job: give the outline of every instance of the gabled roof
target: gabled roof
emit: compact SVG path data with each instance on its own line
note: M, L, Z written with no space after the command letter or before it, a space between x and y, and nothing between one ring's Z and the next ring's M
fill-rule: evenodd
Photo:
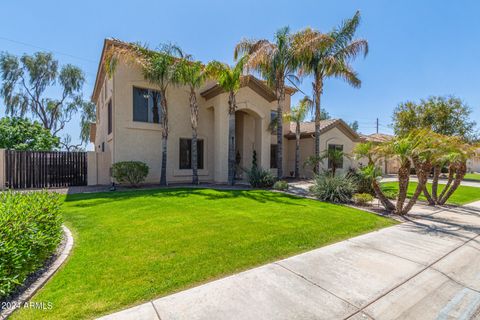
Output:
M333 128L337 128L354 141L360 141L360 136L347 124L341 119L328 119L320 121L320 132L321 134L326 132ZM302 122L300 126L301 138L307 138L314 137L315 133L315 122ZM295 139L296 122L290 122L290 131L284 136L290 140Z
M269 102L275 101L276 99L275 93L273 91L266 83L266 82L259 79L251 75L243 76L242 81L241 87L248 87L260 95L264 98ZM210 88L205 90L200 93L201 96L207 100L208 100L220 94L226 92L217 84ZM294 88L286 86L285 92L290 95L294 94L297 90Z

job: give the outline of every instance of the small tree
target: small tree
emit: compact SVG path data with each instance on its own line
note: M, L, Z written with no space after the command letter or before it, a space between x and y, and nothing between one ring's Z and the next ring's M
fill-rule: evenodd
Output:
M7 53L0 54L0 71L2 82L0 93L6 105L6 113L12 116L27 116L40 121L44 128L49 130L56 137L77 111L81 111L90 105L83 100L81 91L85 81L83 73L78 67L68 64L60 67L58 62L51 53L38 52L32 55L25 54L19 58ZM60 96L56 98L47 97L51 89L59 89ZM87 125L82 122L82 126Z
M295 169L294 174L297 179L299 178L299 172L300 150L300 140L301 136L300 125L305 119L309 110L310 110L312 106L312 102L309 97L305 96L296 106L291 109L289 114L284 114L284 119L289 122L295 122L296 151L295 152Z
M16 150L47 151L53 150L59 147L59 138L52 135L50 131L46 129L38 122L32 122L26 119L5 117L5 118L0 119L0 148Z

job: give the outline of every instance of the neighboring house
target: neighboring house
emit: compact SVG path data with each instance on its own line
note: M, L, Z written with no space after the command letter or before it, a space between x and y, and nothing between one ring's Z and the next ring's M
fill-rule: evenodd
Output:
M157 90L156 86L145 80L139 66L119 62L114 73L110 78L106 75L104 57L106 50L113 46L121 46L126 44L115 40L106 39L104 45L91 101L97 105L97 121L91 128L91 140L95 144L96 184L109 184L111 180L110 174L112 164L121 161L135 160L144 162L151 168L146 182L158 183L160 179L161 157L161 135L162 129L158 117L153 113L152 91ZM276 174L276 134L269 129L270 122L276 115L277 104L274 93L264 82L252 76L246 76L244 83L237 93L236 134L237 163L240 168L250 169L254 151L256 152L258 165ZM228 94L212 81L198 90L199 115L198 134L199 141L198 146L199 179L203 182L227 183L228 145ZM169 117L169 127L167 173L167 182L190 182L192 173L190 156L191 148L191 132L188 90L184 87L169 86L167 93ZM351 152L355 143L360 137L341 120L327 120L322 122L321 150L331 147L342 148L346 154ZM294 128L288 123L284 123L284 136L283 169L286 177L294 170L295 144L293 132ZM302 128L301 151L301 167L307 156L314 154L314 123L303 123ZM285 113L289 112L291 95L295 93L294 88L287 88L286 93ZM340 171L354 165L346 158ZM311 177L311 171L302 169L302 175ZM245 177L239 169L239 178ZM88 184L95 184L93 180Z
M476 173L480 173L480 149L477 149L475 156L471 159L467 161L467 168L468 172Z
M397 174L399 167L399 161L394 158L388 158L386 159L382 159L378 164L382 171L382 174ZM375 133L368 135L361 135L361 141L369 141L375 143L384 143L390 141L395 137L393 135L381 133ZM358 162L362 165L365 165L364 160Z

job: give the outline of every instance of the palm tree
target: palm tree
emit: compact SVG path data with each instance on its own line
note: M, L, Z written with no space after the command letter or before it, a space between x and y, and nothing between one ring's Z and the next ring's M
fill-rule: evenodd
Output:
M295 74L298 68L298 59L292 45L292 38L289 27L283 27L275 33L273 42L266 40L255 40L245 39L240 41L235 47L234 54L234 59L243 54L247 54L249 57L245 64L245 69L258 72L266 81L276 94L277 106L277 175L280 180L283 176L283 111L285 103L285 82L287 79L291 80L298 80Z
M315 107L315 155L320 157L320 132L321 110L321 97L325 80L331 77L341 78L354 87L360 87L361 82L357 74L349 63L360 54L367 55L368 51L368 42L363 39L354 39L355 34L360 21L360 13L357 11L353 17L345 21L337 28L327 34L308 28L295 34L293 44L296 54L300 59L300 74L312 75L314 79L312 84Z
M296 140L295 163L295 173L294 175L298 180L299 176L299 171L300 149L300 134L301 136L300 128L301 122L303 122L312 106L312 102L309 97L305 96L304 98L299 101L298 105L291 109L289 114L284 114L284 120L290 122L295 122L296 126L295 133Z
M230 185L234 185L236 164L236 154L235 152L236 148L235 144L236 140L235 131L235 113L237 108L236 101L236 94L241 87L242 77L245 61L249 58L246 56L242 56L233 67L217 61L213 61L208 64L206 68L207 74L215 79L223 90L228 93L228 111L229 115L228 152L228 182Z
M371 142L364 142L356 145L354 152L356 158L359 159L366 158L368 162L367 166L362 169L363 174L371 179L373 188L377 197L387 211L395 211L395 206L385 195L382 190L377 178L381 176L381 172L377 166L378 161L382 158L382 154L378 151L378 146Z
M192 136L191 145L192 184L196 185L199 183L198 172L198 148L197 141L198 136L197 132L198 128L199 108L197 100L196 90L202 86L207 81L207 74L205 68L201 62L197 61L193 61L192 56L187 54L181 53L181 59L176 65L177 70L176 74L178 83L187 86L189 90L189 99L191 119Z
M162 128L162 153L161 170L160 185L164 186L167 185L166 177L167 157L167 146L169 129L168 124L168 109L166 92L169 85L175 82L177 78L175 75L176 65L178 58L182 53L181 49L177 46L170 44L161 44L158 51L151 50L144 46L137 44L125 43L119 46L112 46L106 53L105 60L106 72L111 76L114 72L119 59L123 59L126 63L139 65L142 69L144 78L159 88L159 92L160 98L156 95L152 98L160 100L161 111L161 117L160 121Z

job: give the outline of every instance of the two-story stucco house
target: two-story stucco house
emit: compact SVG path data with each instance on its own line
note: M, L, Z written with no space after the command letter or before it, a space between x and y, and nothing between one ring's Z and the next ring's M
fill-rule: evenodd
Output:
M162 140L158 114L154 114L152 96L152 92L157 90L156 86L145 80L139 66L119 62L113 75L107 76L104 63L105 52L112 46L126 45L116 40L106 39L104 45L92 97L92 101L96 104L97 119L91 130L92 141L95 145L97 174L95 179L97 184L107 184L111 182L110 172L111 165L116 162L131 160L143 161L149 166L150 170L146 183L158 183L160 179ZM273 92L264 82L252 76L246 76L246 81L237 93L236 134L237 163L240 168L250 168L255 149L258 164L265 169L276 170L276 135L269 130L271 119L276 113L276 100ZM198 148L199 178L202 182L226 183L227 179L228 153L228 96L216 83L211 81L198 90L199 116L198 134L199 140ZM192 173L190 156L191 140L191 131L188 92L186 87L170 86L167 91L169 126L167 169L167 181L171 183L178 182L190 182ZM322 123L321 151L327 148L341 148L347 153L351 152L359 136L354 132L342 120L327 120ZM294 169L295 149L294 126L284 123L284 154L283 171L288 177ZM301 163L314 152L314 124L305 122L302 126L301 153ZM285 112L289 112L291 97L296 91L292 88L287 88ZM346 169L354 165L346 158L340 167ZM302 168L302 175L307 176L311 175L311 171ZM243 177L239 170L239 178Z

